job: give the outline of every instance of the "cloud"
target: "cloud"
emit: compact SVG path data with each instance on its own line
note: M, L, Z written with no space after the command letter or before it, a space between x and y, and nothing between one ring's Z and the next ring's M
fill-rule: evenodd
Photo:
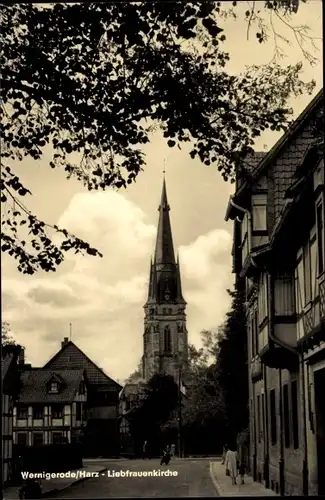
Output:
M145 212L121 194L111 190L104 193L84 193L75 195L58 221L58 225L66 228L103 252L104 258L84 257L71 254L61 273L28 278L21 276L14 280L3 280L3 301L4 319L10 322L11 328L17 341L25 345L27 357L34 365L41 366L59 349L61 340L71 332L68 324L72 323L72 340L110 376L123 381L135 369L142 354L143 306L146 299L150 256L154 246L156 228L147 222ZM200 339L199 333L202 329L215 328L222 322L229 305L229 301L225 289L231 285L230 262L231 235L223 230L216 230L200 236L188 245L180 247L180 256L183 290L187 303L189 340L199 345Z

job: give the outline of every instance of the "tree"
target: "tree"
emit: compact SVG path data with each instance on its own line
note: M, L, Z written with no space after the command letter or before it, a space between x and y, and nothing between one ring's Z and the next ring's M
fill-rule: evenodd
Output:
M181 398L182 407L181 411L183 442L186 453L210 453L220 451L223 443L221 442L222 430L225 426L225 407L216 369L216 357L218 349L218 343L223 331L221 327L215 330L202 330L201 335L202 347L198 349L193 345L189 344L189 367L187 375L187 381L186 396ZM179 406L171 414L170 419L161 427L168 436L176 436L179 431Z
M16 345L16 343L14 339L11 334L9 322L2 322L1 325L1 344L2 346L11 345Z
M191 141L191 158L199 157L205 165L215 164L225 179L234 181L237 163L252 154L254 141L265 129L280 130L287 126L292 112L286 104L290 95L313 91L314 82L305 83L300 80L301 64L282 68L276 64L248 68L244 74L237 76L227 74L225 67L230 55L221 49L225 36L219 21L226 13L219 2L206 1L202 3L177 1L173 2L71 3L42 6L29 3L3 5L1 11L1 120L2 159L1 200L6 206L2 236L2 251L17 259L20 272L32 274L39 270L54 271L63 260L65 251L101 256L99 251L64 229L46 224L28 209L23 200L30 192L13 170L12 162L26 158L41 159L46 148L52 153L50 168L63 168L68 176L77 178L90 189L122 188L133 182L146 163L141 147L150 140L150 134L156 125L160 128L170 148ZM298 2L267 2L265 7L278 15L283 11L291 14L297 10ZM261 21L254 7L246 13L248 26ZM260 42L265 40L264 32L257 38ZM61 237L58 243L53 237L56 232Z
M248 379L247 346L246 316L245 313L245 291L242 280L238 280L236 284L234 291L228 291L232 299L232 306L230 311L227 315L226 321L224 327L224 336L219 343L219 353L217 359L217 365L218 381L222 390L228 427L228 439L231 440L235 439L237 435L248 427Z
M142 362L140 361L137 366L136 370L126 379L126 383L129 383L136 382L140 379L142 378Z
M129 416L131 433L135 442L135 446L138 450L145 439L150 441L151 446L160 449L161 431L162 426L169 418L176 406L178 401L178 387L172 376L161 374L155 374L148 382L145 391L145 397L141 404L131 412Z

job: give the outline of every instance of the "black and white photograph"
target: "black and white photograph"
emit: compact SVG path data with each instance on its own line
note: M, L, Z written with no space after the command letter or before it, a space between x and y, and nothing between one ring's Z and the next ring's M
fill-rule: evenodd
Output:
M85 2L4 2L0 3L1 309L1 486L4 500L29 499L208 498L221 496L325 496L325 247L323 50L322 0L256 0L224 1L149 0Z

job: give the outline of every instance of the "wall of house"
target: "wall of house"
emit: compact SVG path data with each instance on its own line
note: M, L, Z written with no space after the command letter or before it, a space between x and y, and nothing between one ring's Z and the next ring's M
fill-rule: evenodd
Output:
M3 394L2 397L2 456L3 482L5 483L11 479L9 472L10 471L9 464L12 458L12 441L13 437L12 424L12 417L11 398L9 395Z
M68 442L71 442L71 430L80 427L82 420L77 420L76 415L76 408L77 401L63 406L63 418L53 418L51 405L44 405L43 416L42 420L33 418L33 405L28 406L28 419L17 419L17 407L14 408L13 412L14 444L18 443L17 433L27 433L27 445L30 446L33 444L33 432L43 433L43 444L51 444L53 440L53 432L62 432L63 436L67 438Z

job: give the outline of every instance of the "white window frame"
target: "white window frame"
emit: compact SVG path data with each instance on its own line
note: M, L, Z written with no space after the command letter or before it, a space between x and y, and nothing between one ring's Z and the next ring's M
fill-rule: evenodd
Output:
M258 294L258 325L260 326L263 322L268 316L268 284L267 275L266 273L262 273L260 279L259 289Z
M315 207L316 227L317 249L317 268L318 268L317 272L318 276L322 275L325 271L325 243L324 238L325 240L324 233L324 196L322 192L316 200ZM322 220L322 227L319 227L319 223L318 210L321 206ZM322 267L320 266L320 262L322 262ZM321 254L319 253L321 249ZM321 241L321 246L320 244Z
M267 231L267 193L263 194L258 194L252 195L252 228L253 232L256 231Z
M250 235L249 233L251 229L250 226L250 218L248 213L245 213L245 214L242 221L241 232L241 240L242 260L242 264L244 263L251 250L250 245Z
M58 393L59 385L57 381L54 381L50 382L50 387L49 392L52 393Z

